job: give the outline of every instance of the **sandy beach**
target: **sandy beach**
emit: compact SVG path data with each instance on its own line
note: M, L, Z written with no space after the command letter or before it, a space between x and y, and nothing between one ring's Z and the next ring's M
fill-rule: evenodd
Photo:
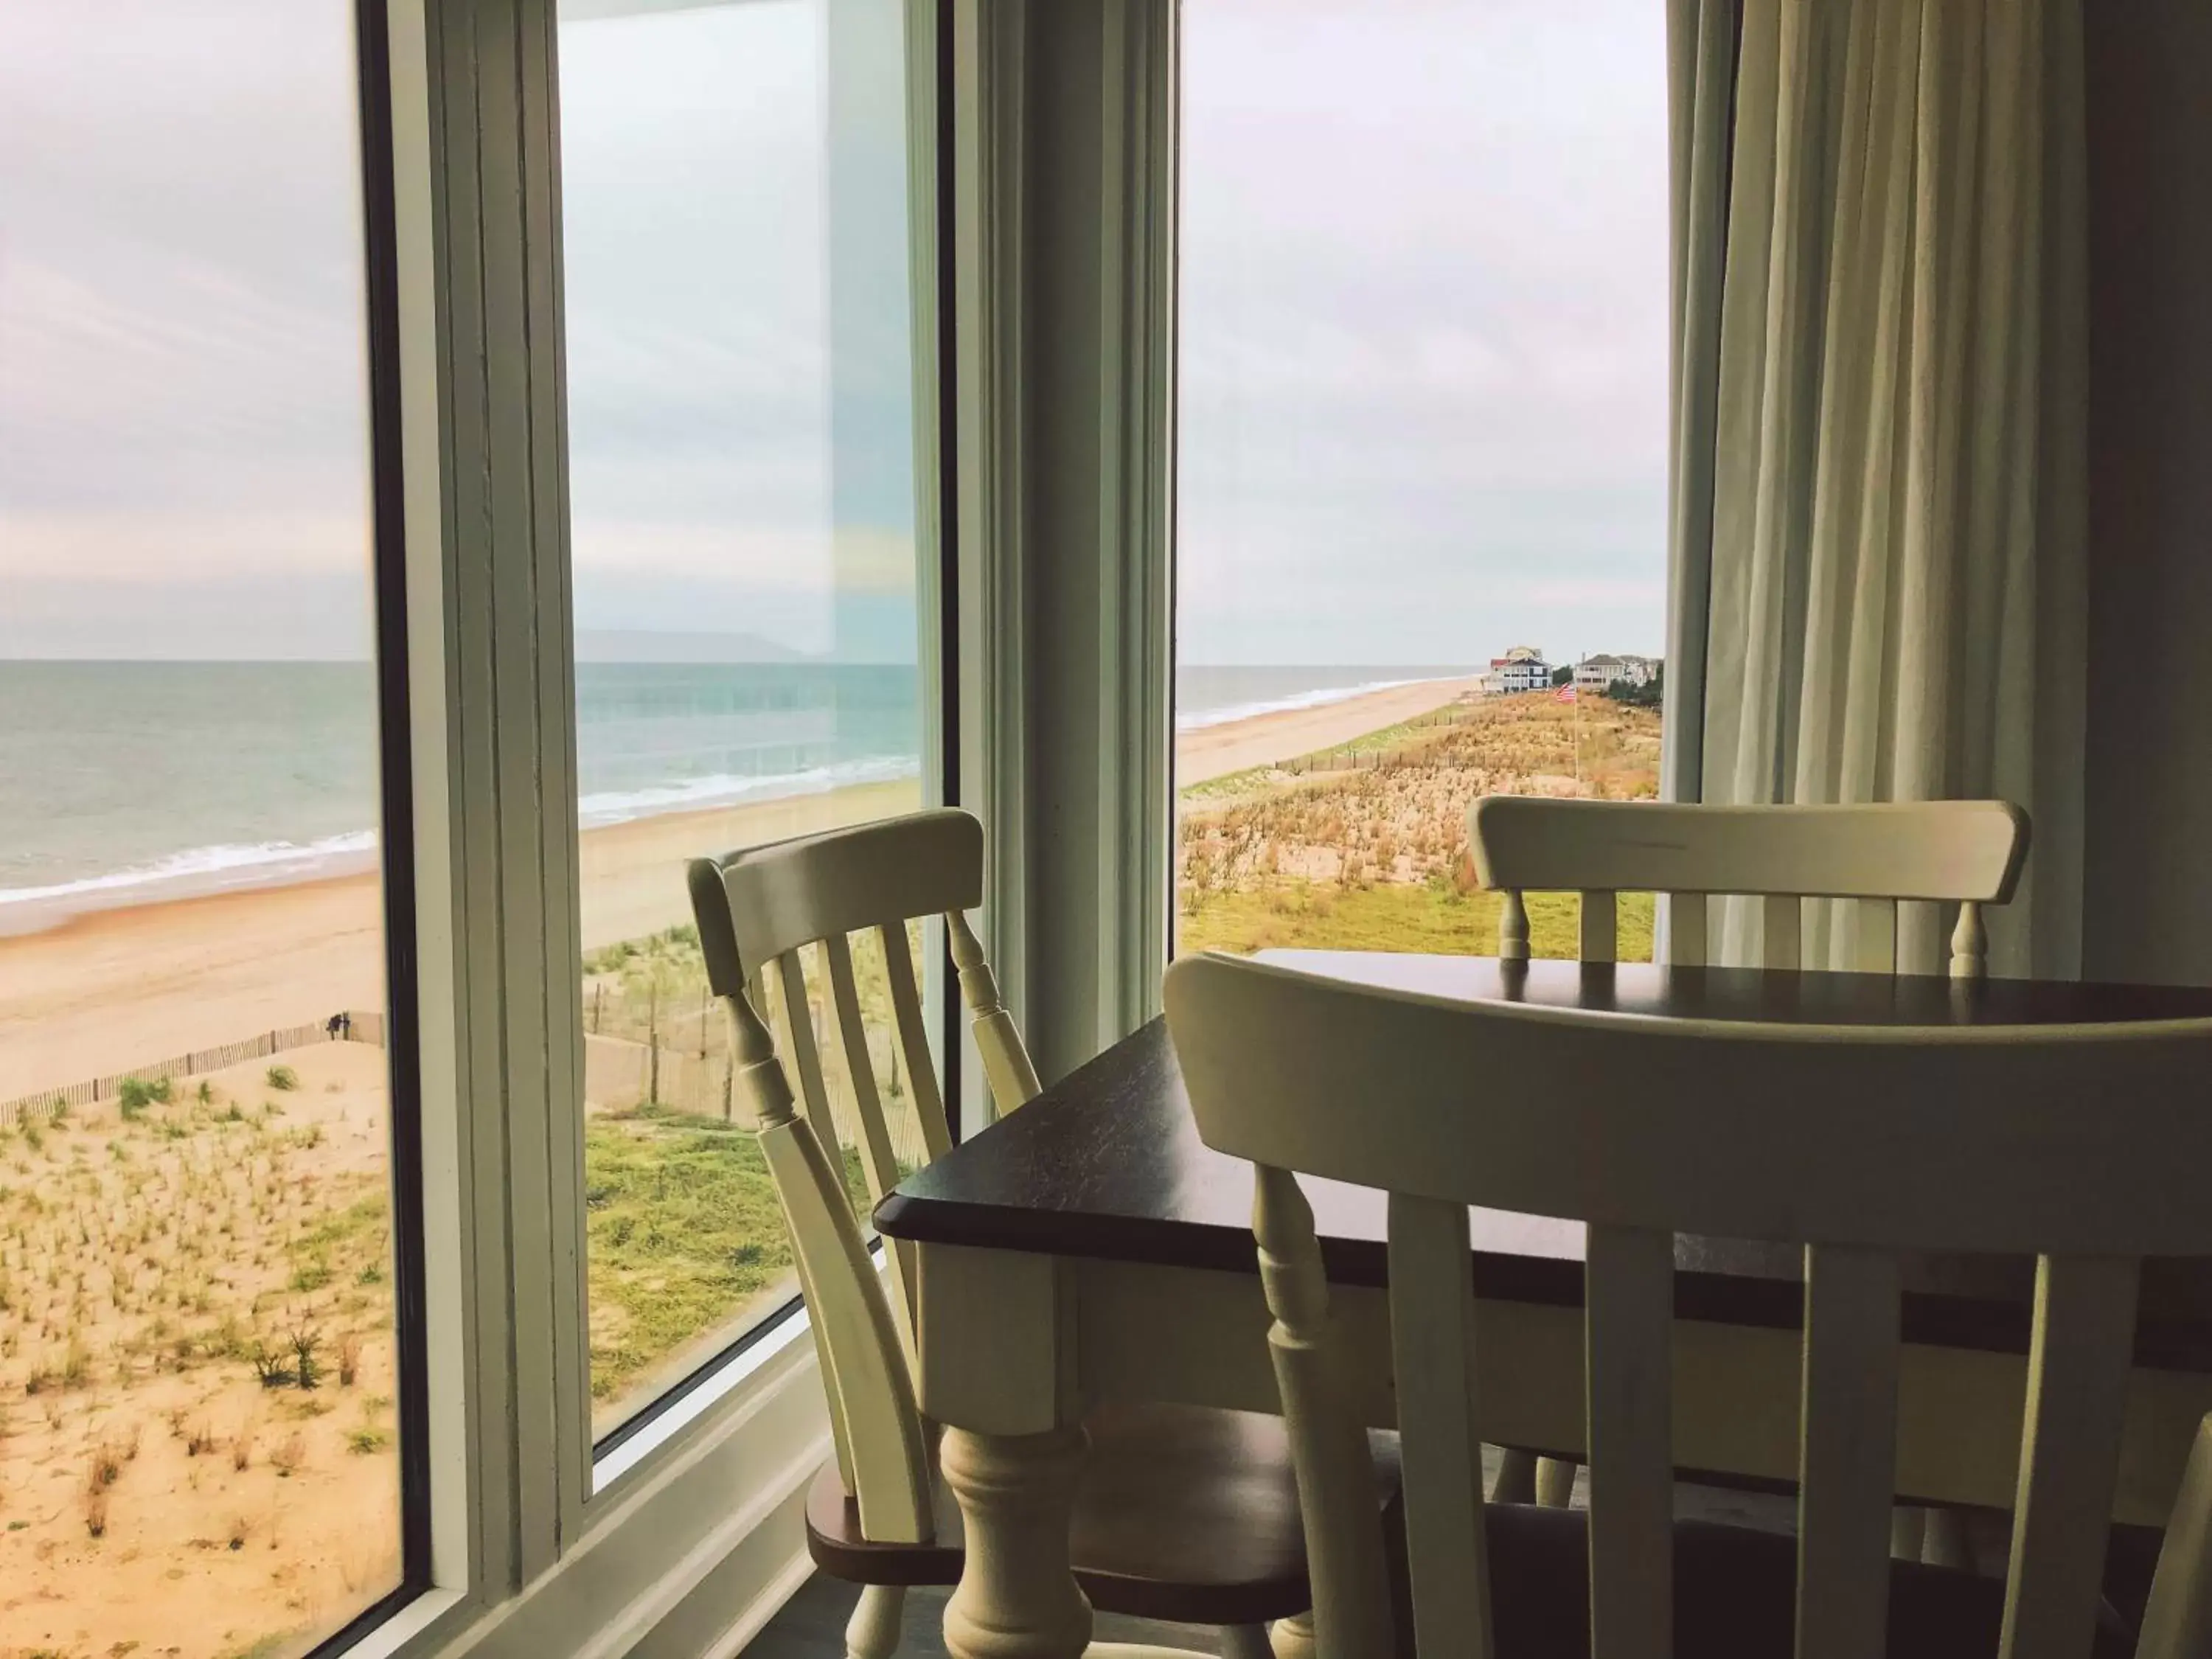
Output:
M0 1101L319 1018L343 1009L381 1009L385 1001L379 881L364 874L88 914L44 932L0 937ZM581 839L584 945L587 949L690 921L684 865L702 851L746 845L909 809L918 801L918 785L907 780L726 808L655 817L587 830Z
M0 1101L354 1009L384 1006L378 883L371 873L90 913L44 931L0 938ZM913 808L920 786L910 779L708 811L665 814L586 830L580 840L583 941L586 950L689 921L684 865L702 852L764 842ZM1474 683L1449 679L1395 687L1316 708L1277 712L1185 732L1178 738L1178 781L1194 783L1336 744L1449 703Z
M1180 732L1176 745L1176 782L1184 787L1338 745L1443 707L1476 689L1477 681L1471 678L1415 682L1312 708L1280 711Z

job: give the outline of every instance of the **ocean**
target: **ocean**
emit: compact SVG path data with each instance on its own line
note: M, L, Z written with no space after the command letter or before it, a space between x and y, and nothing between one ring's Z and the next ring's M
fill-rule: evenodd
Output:
M1403 684L1463 677L1479 671L1462 665L1382 666L1305 665L1220 666L1182 665L1176 677L1176 724L1178 730L1191 730L1267 714L1317 707Z
M378 750L372 670L360 663L0 662L0 933L48 924L58 915L190 894L284 883L367 867L374 860ZM644 816L817 791L918 773L922 728L914 666L803 663L712 665L588 663L578 665L580 820L586 828ZM1274 710L1311 707L1395 684L1466 672L1465 669L1352 666L1182 667L1178 677L1177 726L1184 730Z

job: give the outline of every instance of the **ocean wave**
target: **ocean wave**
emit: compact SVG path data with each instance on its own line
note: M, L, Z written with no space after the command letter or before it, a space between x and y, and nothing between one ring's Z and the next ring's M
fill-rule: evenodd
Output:
M821 793L850 786L916 776L921 768L914 757L886 756L869 757L782 774L743 775L724 775L705 776L624 792L602 792L584 796L579 802L579 823L586 829L660 814Z
M150 862L69 882L30 888L0 889L0 907L85 899L151 886L186 885L204 890L233 885L257 884L281 873L303 874L374 854L378 840L375 831L362 830L325 837L309 842L275 842L246 844L220 844L187 849Z
M1449 676L1381 680L1346 686L1322 688L1277 699L1243 703L1179 714L1176 720L1177 731L1190 731L1268 714L1318 708L1403 686L1437 683L1460 676Z
M207 894L247 887L279 885L361 867L376 853L380 836L374 830L357 830L301 842L285 841L210 845L186 849L141 864L53 884L0 889L0 917L17 907L28 907L44 926L49 912L63 915L168 897ZM915 776L920 765L912 757L881 757L776 775L706 776L633 791L595 793L579 800L579 823L588 829L656 815L826 792L842 787Z

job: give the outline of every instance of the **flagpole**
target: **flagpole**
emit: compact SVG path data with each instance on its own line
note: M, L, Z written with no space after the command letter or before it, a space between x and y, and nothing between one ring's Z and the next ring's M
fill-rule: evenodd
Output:
M1582 780L1580 773L1579 690L1576 677L1571 676L1568 690L1573 694L1571 702L1573 713L1574 770L1578 796Z

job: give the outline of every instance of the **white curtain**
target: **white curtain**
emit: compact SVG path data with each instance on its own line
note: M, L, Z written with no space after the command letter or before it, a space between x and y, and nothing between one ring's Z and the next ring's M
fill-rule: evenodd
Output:
M2029 808L2035 846L2020 897L1991 920L1993 969L2063 975L2078 969L2085 684L2086 220L2079 0L1674 0L1675 418L1667 793L1682 800L1817 802L2004 796ZM1940 970L1943 943L1932 907L1905 907L1898 933L1900 966ZM1844 964L1844 929L1808 916L1808 960ZM1752 950L1747 915L1723 923L1723 949L1740 959Z

